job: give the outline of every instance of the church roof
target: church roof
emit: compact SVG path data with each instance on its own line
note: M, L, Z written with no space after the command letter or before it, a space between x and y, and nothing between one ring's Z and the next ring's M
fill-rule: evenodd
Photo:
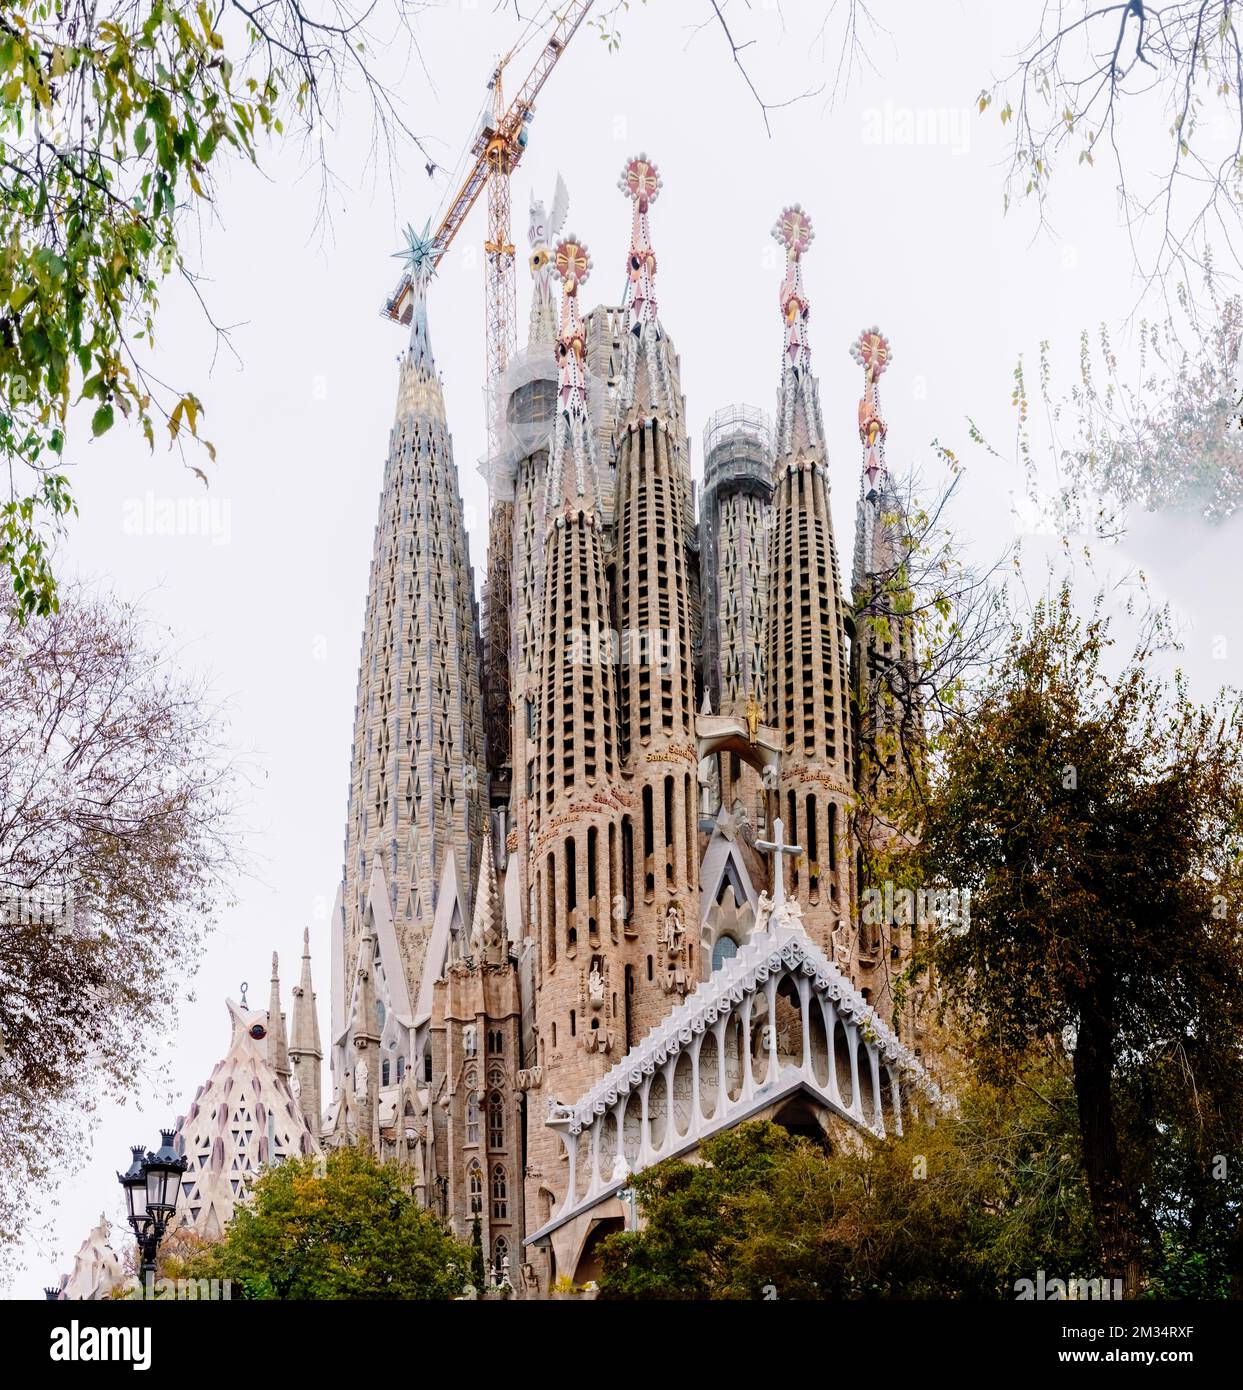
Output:
M111 1228L105 1215L101 1214L99 1221L91 1230L75 1256L72 1272L66 1277L62 1277L60 1298L69 1301L87 1301L107 1298L116 1287L124 1282L125 1276L122 1261L110 1242Z
M269 1011L253 1010L227 999L232 1031L229 1049L197 1092L187 1114L177 1121L177 1148L188 1160L178 1212L179 1221L211 1239L219 1236L253 1181L265 1167L285 1159L318 1152L319 1146L285 1076L277 1071L269 1055Z
M642 1084L645 1077L663 1065L734 1007L747 994L756 992L772 973L800 969L812 978L814 988L834 1001L840 1015L852 1020L876 1039L883 1063L896 1066L905 1079L936 1105L944 1104L943 1095L922 1064L810 938L801 925L796 903L773 909L757 924L750 941L684 1000L573 1106L561 1106L550 1099L548 1124L566 1127L574 1135Z

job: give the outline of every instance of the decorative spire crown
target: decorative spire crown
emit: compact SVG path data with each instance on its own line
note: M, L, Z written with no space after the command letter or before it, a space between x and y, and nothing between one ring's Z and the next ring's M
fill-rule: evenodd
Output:
M430 218L420 234L409 223L404 231L405 246L393 256L403 262L410 275L412 284L412 311L409 349L415 363L430 372L435 369L428 329L426 296L427 287L436 270L439 258L439 248L435 238L430 235Z
M817 448L822 446L823 437L817 389L810 370L809 303L803 283L802 258L814 240L815 234L810 218L798 203L783 209L772 230L773 237L785 250L785 271L780 290L779 299L785 331L780 395L778 455L789 453L797 446Z
M557 355L559 374L559 399L562 410L586 409L586 364L585 337L578 300L578 289L589 277L592 265L590 254L583 240L571 235L558 242L553 259L554 272L561 282L562 290Z
M632 203L631 237L627 260L627 283L625 302L629 309L629 335L625 355L623 378L619 393L623 414L633 406L643 415L650 410L662 412L670 422L681 412L674 394L666 347L659 325L655 286L657 263L650 231L649 210L660 194L664 182L655 163L643 152L626 161L618 181L618 188Z
M599 500L595 468L594 444L587 399L587 368L585 333L579 308L578 291L591 275L592 259L584 241L570 234L558 243L553 254L553 272L561 282L562 293L556 355L558 370L558 416L554 432L548 485L545 490L545 519L551 525L562 505L571 510L585 505L593 514ZM567 482L566 453L573 459L573 487Z
M627 264L627 285L626 298L630 308L631 331L637 335L645 324L657 322L657 305L655 295L656 258L651 242L648 214L651 204L656 201L663 185L658 167L642 152L627 161L618 180L618 188L632 203L632 228Z
M858 418L859 434L864 450L864 487L867 494L874 492L878 478L885 472L884 445L887 428L881 412L877 384L879 378L892 362L893 353L887 338L874 325L862 330L849 349L851 357L864 369L864 392L859 404Z

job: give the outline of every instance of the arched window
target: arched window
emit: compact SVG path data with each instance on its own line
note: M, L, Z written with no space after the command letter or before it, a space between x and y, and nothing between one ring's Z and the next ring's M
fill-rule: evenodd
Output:
M507 1220L507 1182L506 1171L503 1165L497 1163L492 1170L491 1194L492 1202L492 1220Z
M499 1029L490 1029L488 1035L488 1050L490 1054L497 1055L503 1054L503 1032Z
M493 1263L496 1281L499 1283L509 1273L509 1243L504 1235L497 1237L493 1244Z
M727 936L721 936L714 945L712 959L712 968L715 973L724 963L737 955L737 944L733 939Z
M502 1096L499 1091L494 1090L489 1094L488 1103L488 1125L489 1147L493 1149L504 1148L505 1138L504 1108Z
M472 1090L467 1097L466 1120L466 1144L476 1146L479 1142L480 1114L478 1095Z
M481 1168L476 1163L471 1165L468 1176L469 1190L469 1206L471 1215L481 1215L483 1203L483 1176Z

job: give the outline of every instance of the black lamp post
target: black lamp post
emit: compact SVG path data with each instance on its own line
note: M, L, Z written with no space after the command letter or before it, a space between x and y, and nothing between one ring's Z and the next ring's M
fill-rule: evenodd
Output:
M131 1167L117 1177L126 1195L128 1219L137 1239L141 1260L141 1278L145 1291L148 1271L154 1279L158 1246L175 1212L182 1176L188 1164L187 1157L178 1156L173 1146L174 1130L161 1130L162 1145L156 1152L145 1152L142 1146L133 1146Z

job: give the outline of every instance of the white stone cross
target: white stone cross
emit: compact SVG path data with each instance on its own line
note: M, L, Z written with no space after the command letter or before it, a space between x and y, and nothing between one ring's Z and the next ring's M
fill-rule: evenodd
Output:
M782 856L786 854L796 854L801 852L801 846L783 843L784 829L783 821L779 818L774 821L774 841L756 841L757 848L774 853L775 882L774 886L773 907L777 907L785 903L785 894Z

